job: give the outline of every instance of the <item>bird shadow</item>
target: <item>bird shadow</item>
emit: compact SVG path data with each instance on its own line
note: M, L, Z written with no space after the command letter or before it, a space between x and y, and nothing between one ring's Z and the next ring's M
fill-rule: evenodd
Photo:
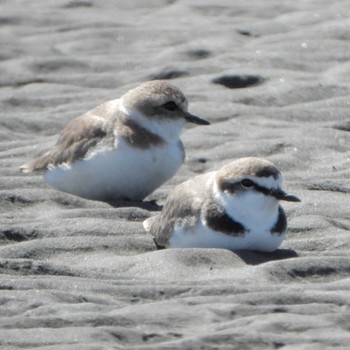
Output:
M272 261L284 260L286 259L295 258L299 256L297 252L291 249L278 249L273 252L265 252L246 250L231 250L232 253L236 255L241 259L248 265L257 265ZM153 241L157 250L161 250L166 249L166 247L158 244L154 238Z
M291 249L279 249L271 253L263 252L243 250L238 251L238 250L233 251L236 255L240 257L246 264L251 265L257 265L268 262L273 261L282 260L291 258L295 258L299 256L297 252Z
M150 211L161 211L163 206L162 205L158 205L155 200L149 201L143 201L123 200L107 200L106 203L115 208L124 208L133 207L143 209Z

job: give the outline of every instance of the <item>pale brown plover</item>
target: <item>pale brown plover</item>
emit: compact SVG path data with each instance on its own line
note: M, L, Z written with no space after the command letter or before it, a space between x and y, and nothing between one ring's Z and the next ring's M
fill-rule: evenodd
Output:
M285 213L278 201L282 200L296 202L300 201L297 197L287 194L281 189L282 181L282 176L279 170L270 162L263 159L250 157L236 160L215 171L200 175L179 185L170 193L160 214L144 220L144 228L154 236L154 240L158 248L181 248L192 247L223 248L235 250L251 250L271 252L279 247L286 235L287 222Z
M19 167L24 172L30 172L40 170L45 172L45 179L48 184L56 189L89 199L100 200L142 200L174 175L183 162L184 158L184 149L179 136L186 122L204 125L210 124L205 120L190 114L187 109L188 103L183 93L176 87L165 81L158 80L146 82L127 92L119 99L109 101L72 120L63 130L55 146L50 150L38 158Z

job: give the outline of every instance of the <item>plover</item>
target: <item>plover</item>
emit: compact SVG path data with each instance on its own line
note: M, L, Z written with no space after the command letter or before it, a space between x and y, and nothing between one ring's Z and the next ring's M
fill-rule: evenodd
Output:
M281 200L293 202L301 201L297 197L286 193L281 189L282 181L282 176L279 170L269 161L259 158L250 157L236 160L215 171L200 175L179 185L170 193L160 214L145 220L143 224L146 231L151 233L158 248L184 248L188 247L223 248L234 250L251 250L271 252L279 247L286 235L287 222L285 213L279 202Z
M183 162L184 158L184 147L179 137L181 131L187 122L204 125L210 122L189 113L187 99L179 89L165 81L157 80L144 83L134 89L128 91L119 99L109 101L70 121L63 130L55 146L50 150L38 158L19 167L24 173L39 170L45 171L45 179L48 184L56 189L89 199L100 200L142 200L174 175Z

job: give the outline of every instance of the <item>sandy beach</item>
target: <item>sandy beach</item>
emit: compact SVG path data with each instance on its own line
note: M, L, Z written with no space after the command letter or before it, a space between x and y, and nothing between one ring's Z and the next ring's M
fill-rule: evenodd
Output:
M68 0L46 1L0 0L0 349L76 350L123 349L280 349L287 350L350 349L350 4L344 0L265 1L181 0L118 1ZM246 156L258 156L272 161L283 172L285 189L301 198L302 203L284 203L288 219L288 237L275 253L237 252L221 249L177 249L157 250L151 236L143 231L142 221L158 212L150 205L127 206L87 200L48 188L40 174L22 174L18 166L51 148L68 121L105 101L117 98L142 82L154 79L166 79L187 94L190 112L211 121L211 126L188 126L181 135L186 151L185 162L176 175L147 198L161 205L174 186L198 174L217 169L234 159Z

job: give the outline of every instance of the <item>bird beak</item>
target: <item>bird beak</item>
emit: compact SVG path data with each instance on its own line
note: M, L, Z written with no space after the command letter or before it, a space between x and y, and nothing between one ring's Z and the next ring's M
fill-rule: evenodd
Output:
M292 202L300 202L301 200L297 197L293 195L288 194L282 190L281 189L277 189L271 193L272 196L279 200L282 200Z
M206 120L202 118L195 116L187 112L186 112L184 117L187 122L188 120L188 122L200 125L208 125L211 123Z

